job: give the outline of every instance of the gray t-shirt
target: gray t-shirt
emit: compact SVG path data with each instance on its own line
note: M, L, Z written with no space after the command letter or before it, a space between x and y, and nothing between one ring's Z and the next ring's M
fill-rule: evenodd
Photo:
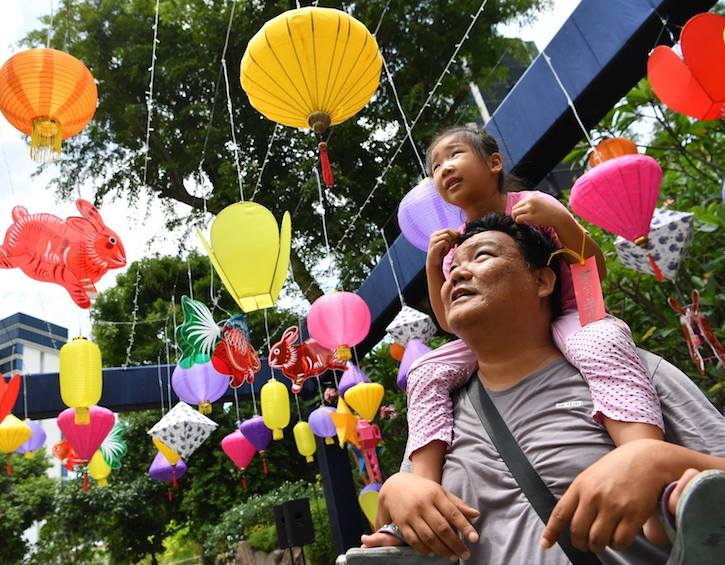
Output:
M530 505L492 444L466 394L460 392L454 399L454 436L443 470L443 485L481 512L480 517L472 523L481 534L479 544L468 544L472 554L470 563L494 565L565 564L570 562L558 546L544 551L539 544L544 525ZM608 433L593 421L591 396L587 385L577 370L562 358L532 374L505 391L489 391L491 398L534 467L555 496L560 497L576 476L614 447ZM646 352L639 353L653 378L661 400L668 440L702 452L725 457L725 421L685 374L659 357ZM608 549L600 558L604 564L652 564L666 562L668 549L652 545L641 536L626 551L617 552Z

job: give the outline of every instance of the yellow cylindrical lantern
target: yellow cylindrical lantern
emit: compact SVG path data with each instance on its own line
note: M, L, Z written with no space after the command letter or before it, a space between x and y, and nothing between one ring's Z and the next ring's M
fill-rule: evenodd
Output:
M171 466L175 466L178 462L180 458L179 454L155 437L152 437L152 441L158 450L165 458Z
M285 385L273 378L261 387L261 399L262 415L266 426L273 431L273 440L281 440L283 437L283 429L289 424L290 418L290 405L288 391Z
M12 414L8 414L0 424L0 452L10 455L31 437L32 433L32 429L26 424ZM8 457L7 468L8 477L11 473L11 467Z
M344 398L348 405L352 407L360 416L369 421L374 419L384 395L384 387L378 383L360 383L346 390Z
M99 403L102 391L102 366L101 353L98 346L82 337L78 337L63 346L60 351L60 385L62 401L69 407L76 409L75 424L80 425L89 425L89 407Z
M307 421L300 421L294 426L293 431L295 442L299 453L305 457L307 462L313 462L313 455L316 451L316 444L313 432Z
M90 475L98 484L98 486L102 488L108 486L107 478L111 472L111 467L107 464L100 451L100 450L95 452L88 465L88 470Z

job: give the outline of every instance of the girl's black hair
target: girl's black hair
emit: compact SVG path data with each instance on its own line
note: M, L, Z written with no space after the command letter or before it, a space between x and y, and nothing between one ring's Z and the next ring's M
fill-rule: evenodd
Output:
M481 160L487 163L490 156L495 153L500 153L499 146L495 138L486 132L483 128L476 126L472 127L466 126L456 126L445 129L437 134L430 144L426 152L426 169L432 177L432 151L435 146L445 138L453 137L462 142L474 150ZM518 178L511 174L504 174L503 169L498 176L498 190L502 193L524 190L524 186Z

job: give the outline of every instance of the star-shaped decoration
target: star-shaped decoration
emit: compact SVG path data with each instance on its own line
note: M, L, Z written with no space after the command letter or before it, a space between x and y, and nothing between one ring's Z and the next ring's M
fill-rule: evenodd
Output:
M345 443L348 442L359 448L359 441L357 436L356 427L358 418L352 414L344 400L340 397L338 401L336 413L330 413L330 416L336 428L340 447L344 447Z

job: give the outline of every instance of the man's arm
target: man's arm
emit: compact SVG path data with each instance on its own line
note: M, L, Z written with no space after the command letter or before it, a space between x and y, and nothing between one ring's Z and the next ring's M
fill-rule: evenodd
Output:
M699 453L681 446L654 440L646 439L625 444L609 453L584 471L575 479L556 505L543 534L542 545L547 548L552 546L566 526L570 523L571 541L575 548L601 553L607 545L618 550L631 545L647 519L654 513L660 494L665 486L679 478L688 468L725 470L725 459Z

